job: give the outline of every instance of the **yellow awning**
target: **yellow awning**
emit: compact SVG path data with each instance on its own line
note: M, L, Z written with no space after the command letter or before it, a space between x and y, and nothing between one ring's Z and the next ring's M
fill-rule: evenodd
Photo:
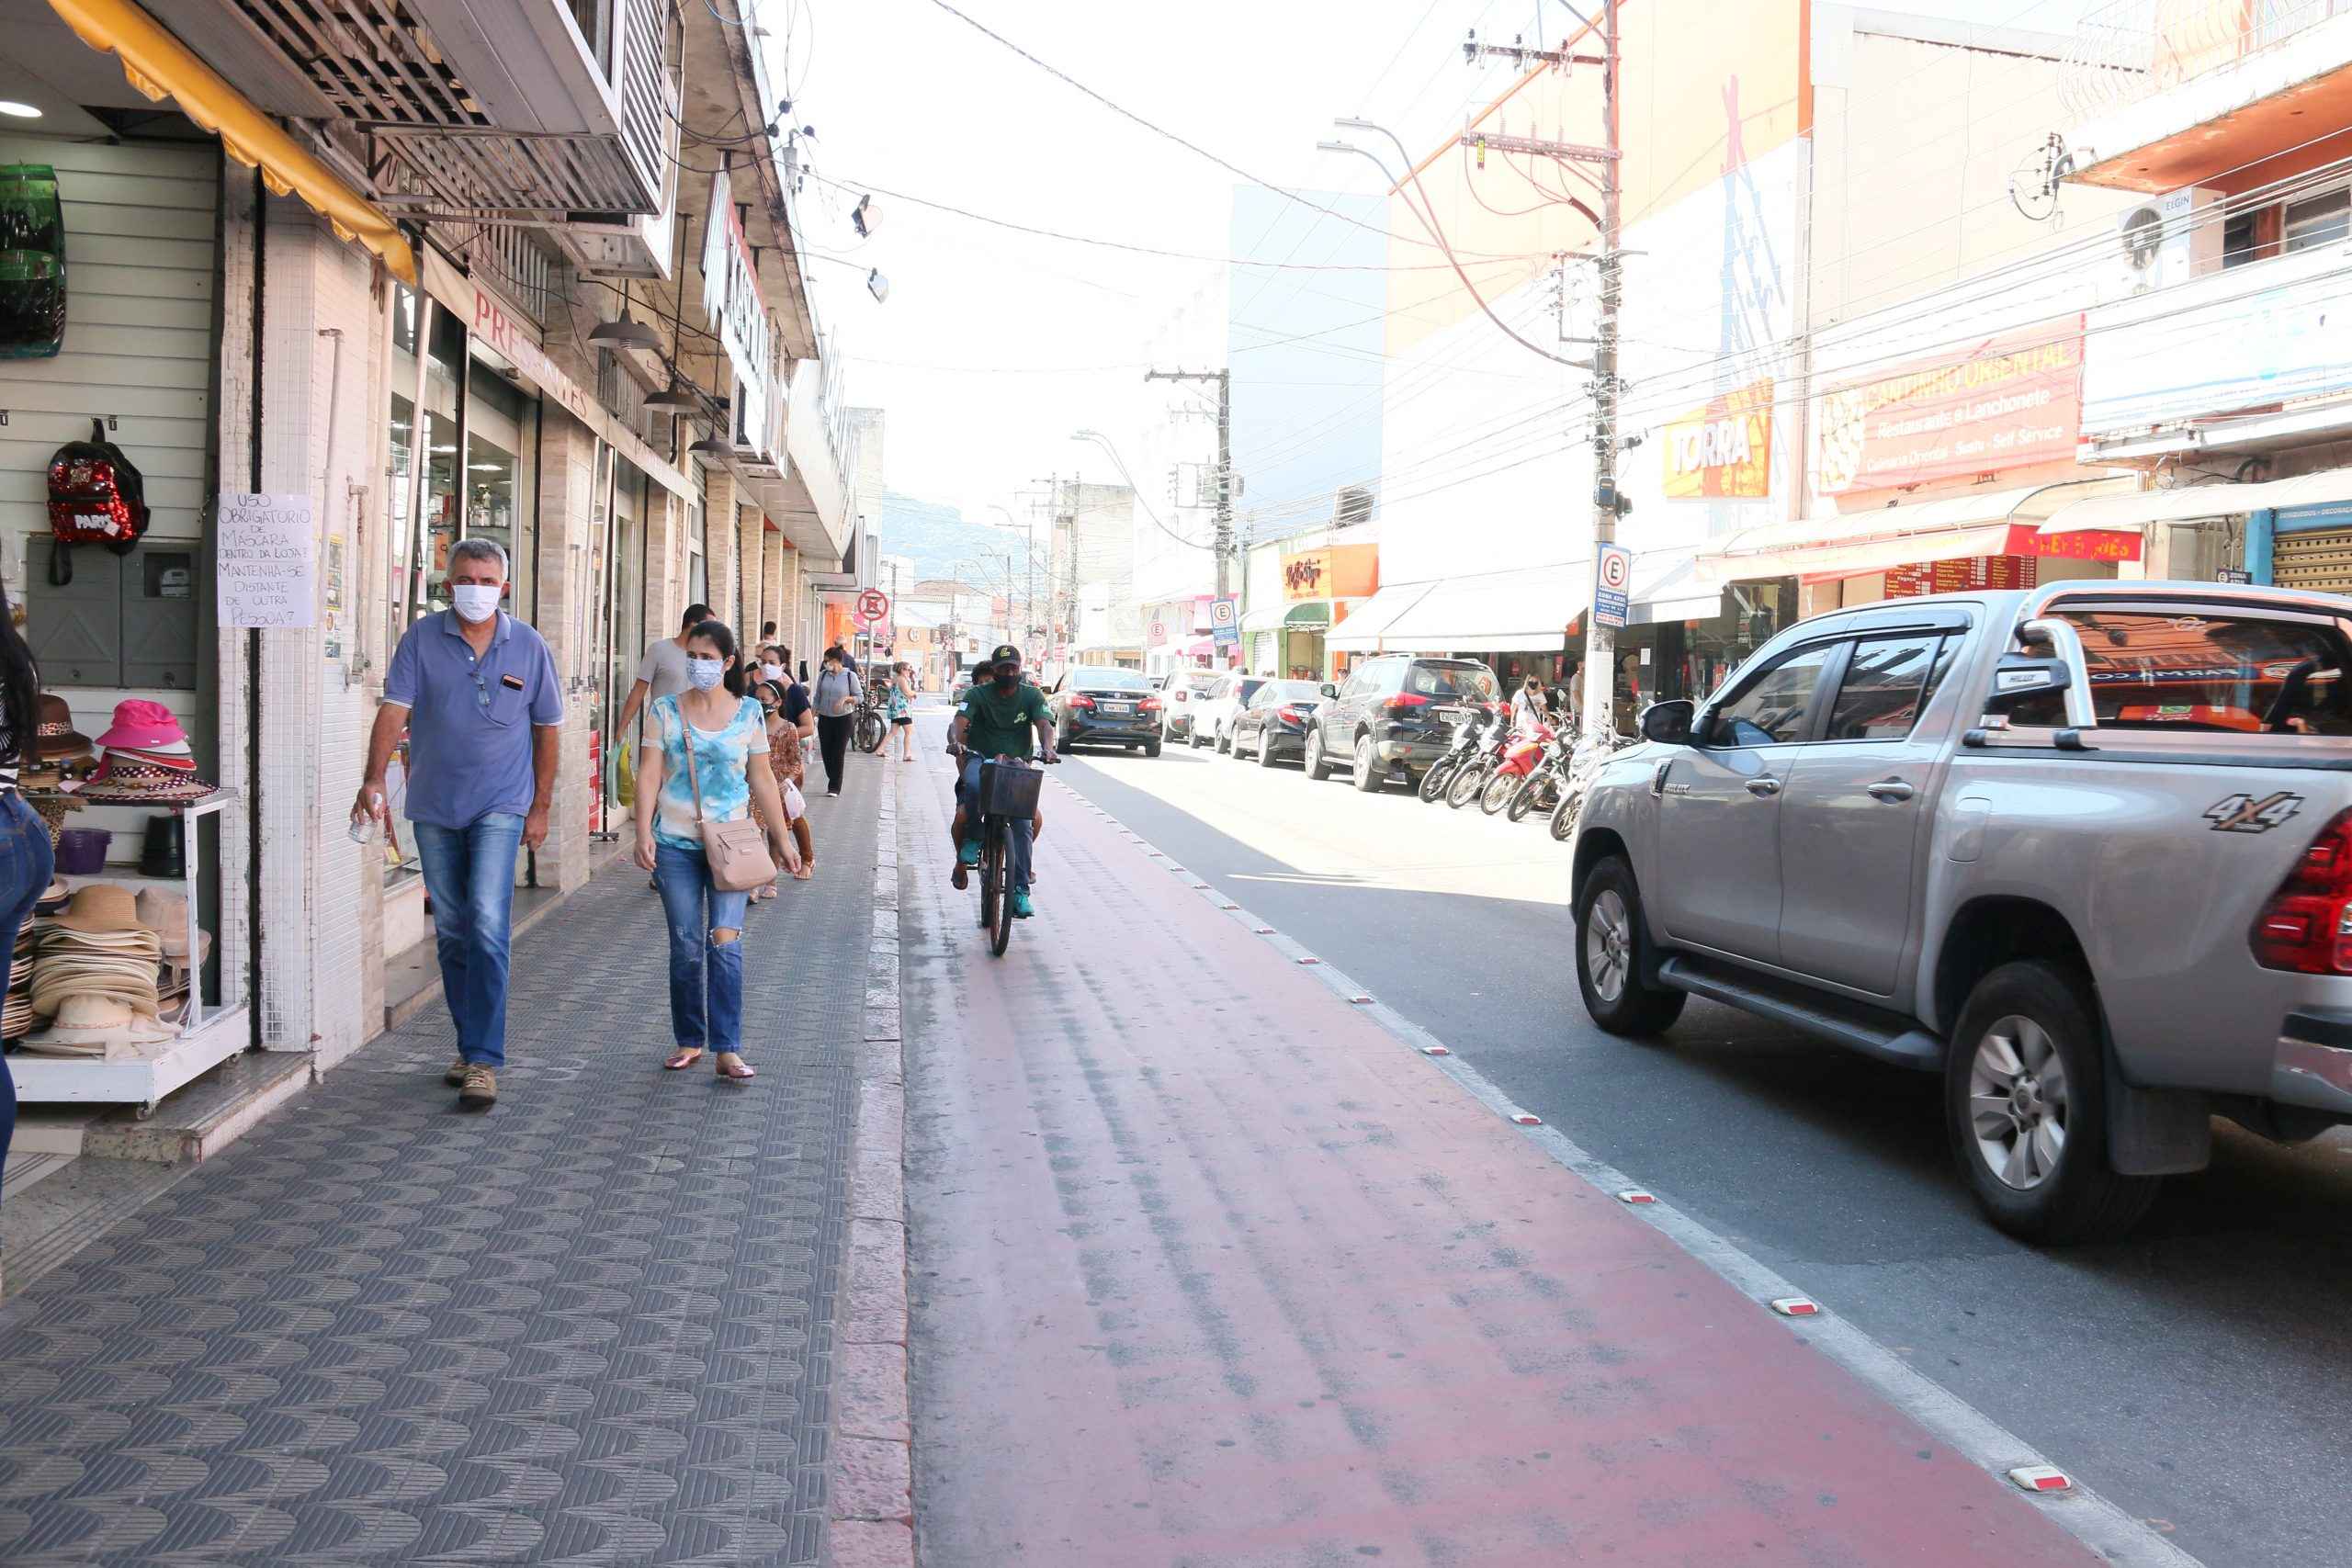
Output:
M414 254L391 220L337 177L130 0L49 0L52 7L92 49L118 55L130 84L152 100L174 99L191 120L220 136L228 154L244 165L258 167L268 188L277 195L296 195L327 219L339 238L357 241L381 257L390 272L413 287L419 281Z

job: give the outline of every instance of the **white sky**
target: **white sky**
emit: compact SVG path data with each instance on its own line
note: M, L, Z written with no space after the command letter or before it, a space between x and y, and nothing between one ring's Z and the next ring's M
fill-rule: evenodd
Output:
M1100 449L1068 438L1091 423L1128 443L1111 411L1125 407L1154 327L1203 281L1202 266L1011 232L877 196L875 236L858 242L847 220L854 198L812 181L800 205L808 246L849 261L807 260L822 321L848 363L848 400L886 408L890 487L959 506L969 519L997 521L990 502L1023 511L1017 495L1047 472L1116 479ZM857 189L876 186L1045 228L1185 252L1225 254L1234 175L1096 104L927 0L760 0L749 6L780 58L788 41L795 121L816 128L815 172ZM1105 96L1270 182L1296 189L1374 190L1378 177L1365 161L1316 151L1336 115L1358 115L1390 126L1418 151L1490 98L1507 78L1504 66L1467 67L1459 48L1468 27L1499 43L1522 31L1556 37L1574 22L1559 0L949 0L963 11ZM1876 0L1877 7L1996 26L2067 30L2100 0ZM1251 308L1253 321L1281 321L1281 280ZM864 287L866 267L878 265L892 288L878 306Z

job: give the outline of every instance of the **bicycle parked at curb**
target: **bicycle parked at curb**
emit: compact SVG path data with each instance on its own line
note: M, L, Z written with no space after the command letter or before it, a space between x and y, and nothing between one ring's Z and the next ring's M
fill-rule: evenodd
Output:
M888 726L881 705L870 696L863 696L858 701L854 713L852 744L861 752L873 755L881 750L888 732Z

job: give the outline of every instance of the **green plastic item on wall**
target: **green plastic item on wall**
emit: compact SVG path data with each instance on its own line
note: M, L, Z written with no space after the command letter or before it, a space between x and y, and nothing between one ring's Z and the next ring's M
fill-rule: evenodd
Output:
M63 224L56 173L49 164L0 165L0 358L53 357L61 352L66 326L67 297Z

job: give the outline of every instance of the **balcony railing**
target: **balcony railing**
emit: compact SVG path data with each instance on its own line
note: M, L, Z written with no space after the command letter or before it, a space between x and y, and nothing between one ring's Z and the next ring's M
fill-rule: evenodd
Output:
M2077 121L2095 120L2211 72L2288 42L2305 30L2339 15L2352 14L2352 0L2113 0L2086 16L2067 57L2061 85L2062 102Z

